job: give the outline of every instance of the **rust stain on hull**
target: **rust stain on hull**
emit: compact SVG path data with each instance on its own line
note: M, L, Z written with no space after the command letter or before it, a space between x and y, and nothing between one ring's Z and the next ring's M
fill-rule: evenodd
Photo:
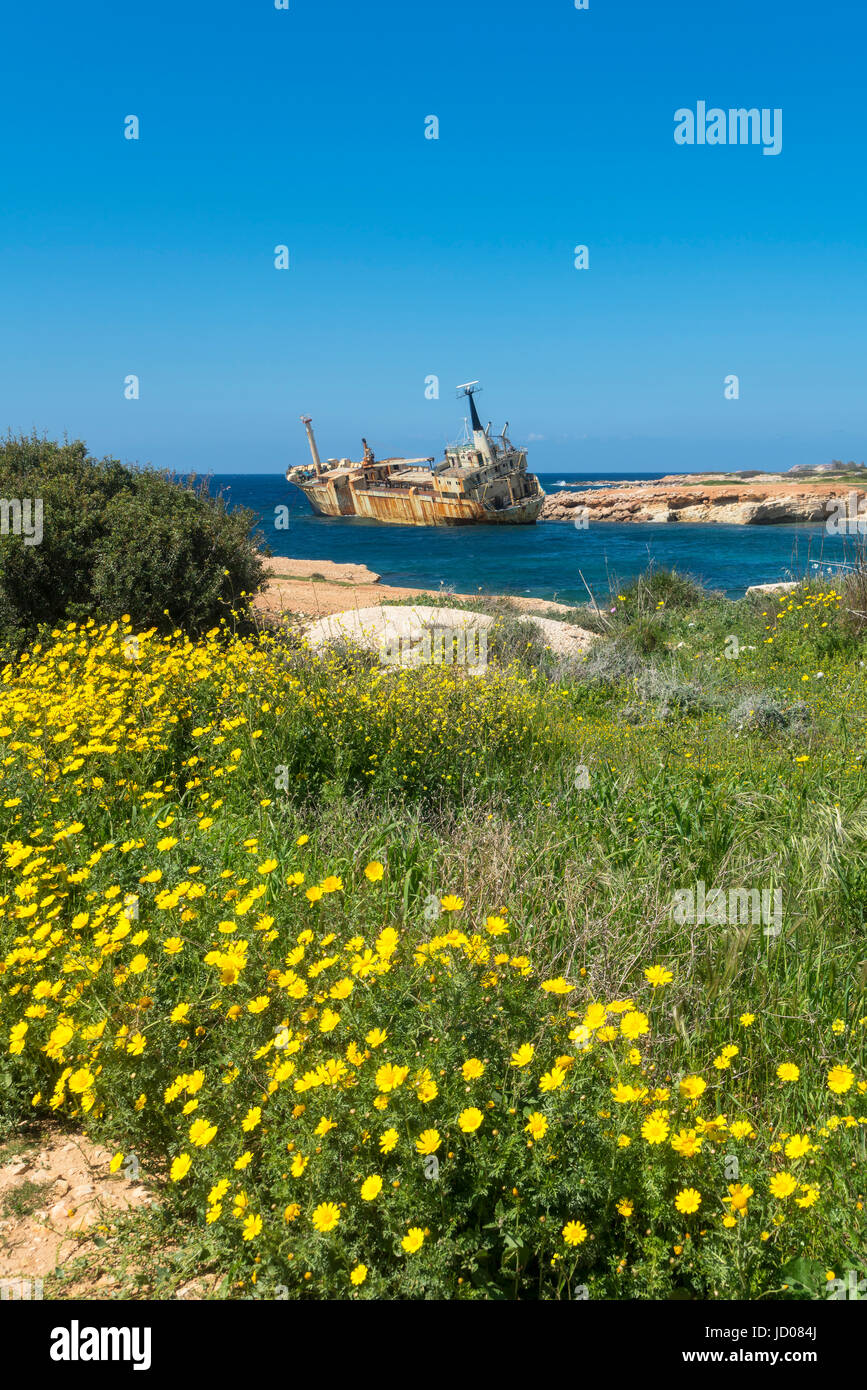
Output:
M496 512L487 511L478 501L464 497L445 498L399 491L353 489L347 498L328 484L315 487L308 486L304 490L316 514L335 517L354 515L385 523L424 526L457 526L471 524L527 524L536 521L545 498L533 497Z

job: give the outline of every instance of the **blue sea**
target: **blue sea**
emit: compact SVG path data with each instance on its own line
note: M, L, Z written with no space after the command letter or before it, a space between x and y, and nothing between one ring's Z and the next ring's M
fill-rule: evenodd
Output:
M484 526L441 528L391 526L359 518L334 519L314 516L306 497L277 473L265 475L214 475L208 480L211 491L221 490L230 506L244 505L257 514L264 542L275 555L367 565L387 583L419 588L447 587L462 593L498 593L533 596L570 603L587 601L587 586L602 599L612 584L621 585L653 563L660 567L675 568L736 599L749 585L813 575L845 557L846 540L826 534L823 524L765 526L591 523L583 530L568 522L540 522L531 526ZM582 473L538 474L547 494L571 482L586 487L601 482L606 475ZM276 529L277 507L289 507L289 528ZM629 477L651 481L664 475L635 473Z

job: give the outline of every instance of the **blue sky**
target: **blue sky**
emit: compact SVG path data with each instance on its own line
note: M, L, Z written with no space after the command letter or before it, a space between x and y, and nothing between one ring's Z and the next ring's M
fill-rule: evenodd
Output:
M271 472L305 457L300 412L313 415L323 455L358 454L365 434L378 453L437 453L462 425L455 384L481 378L480 413L528 444L536 470L642 471L711 466L739 468L867 457L865 217L863 62L867 19L850 1L674 6L595 0L582 12L569 0L412 3L290 0L287 12L264 0L150 4L45 4L8 10L4 23L0 158L0 426L86 438L93 452L199 472ZM766 157L758 146L676 146L673 112L697 104L783 109L782 153ZM124 117L140 117L140 140L123 139ZM575 245L590 247L590 269L573 268ZM123 398L128 374L140 377L140 400ZM738 375L740 399L724 399L724 377ZM290 269L274 269L276 245L289 246ZM425 116L439 117L439 140L424 139ZM440 399L425 399L427 376L439 377Z

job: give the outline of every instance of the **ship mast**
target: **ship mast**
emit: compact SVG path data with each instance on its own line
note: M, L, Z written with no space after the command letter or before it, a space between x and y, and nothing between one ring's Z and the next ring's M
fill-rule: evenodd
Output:
M486 462L493 462L490 440L487 433L483 428L474 401L474 394L480 389L479 382L469 382L458 387L458 397L465 396L469 399L470 410L474 444Z
M315 471L318 477L322 472L322 468L313 430L311 417L301 415L301 420L303 424L304 422Z

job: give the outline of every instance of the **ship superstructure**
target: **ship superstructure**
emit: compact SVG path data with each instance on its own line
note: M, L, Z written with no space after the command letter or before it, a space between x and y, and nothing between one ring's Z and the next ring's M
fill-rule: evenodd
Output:
M507 423L500 435L491 434L491 423L482 428L474 397L480 386L476 381L458 387L458 394L469 401L470 414L462 439L446 448L443 460L435 464L433 456L425 458L394 457L378 460L363 438L363 460L329 459L324 466L320 458L310 417L303 416L313 465L289 468L286 477L306 494L315 513L331 517L358 516L393 524L421 525L502 524L530 524L536 521L545 497L536 476L527 472L526 450L511 445Z

